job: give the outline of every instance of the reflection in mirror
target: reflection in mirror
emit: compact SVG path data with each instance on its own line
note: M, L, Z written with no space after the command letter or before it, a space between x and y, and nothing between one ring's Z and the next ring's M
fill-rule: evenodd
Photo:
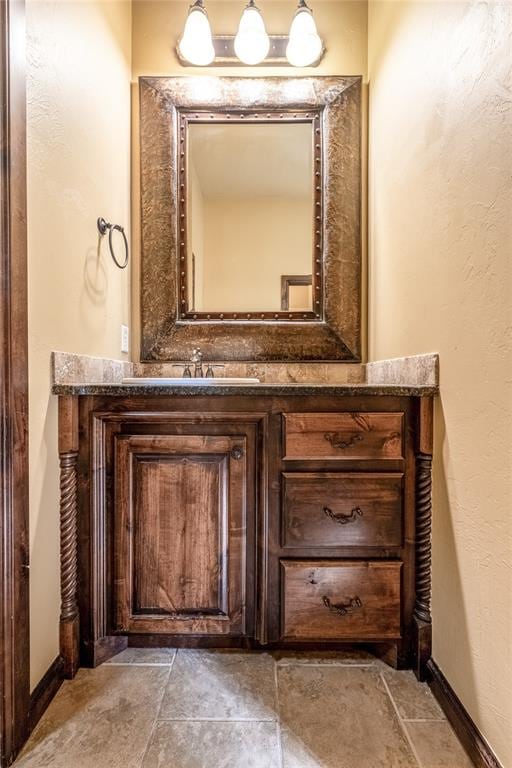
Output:
M281 283L281 309L287 311L302 311L310 309L312 305L312 275L283 275Z
M264 312L288 310L312 311L313 211L313 140L311 121L256 124L238 122L188 123L188 190L187 209L188 231L187 263L188 279L188 309L192 312Z

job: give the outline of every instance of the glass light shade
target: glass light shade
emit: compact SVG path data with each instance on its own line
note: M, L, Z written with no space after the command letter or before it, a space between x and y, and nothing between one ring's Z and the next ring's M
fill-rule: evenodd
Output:
M181 56L192 64L202 66L206 66L212 62L215 56L210 25L206 12L200 6L192 6L189 12L185 25L183 35L178 45Z
M236 37L234 43L235 52L238 58L244 63L250 65L254 65L263 61L269 52L270 42L260 11L254 6L249 5L245 9L242 15Z
M321 39L318 34L315 21L309 8L305 7L301 7L297 11L292 22L289 35L289 40L286 51L286 55L290 64L297 67L306 67L316 62L319 58L322 52L323 44Z

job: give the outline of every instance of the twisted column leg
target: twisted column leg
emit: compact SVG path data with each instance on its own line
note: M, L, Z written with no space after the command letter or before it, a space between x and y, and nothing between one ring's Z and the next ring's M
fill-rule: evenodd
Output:
M65 673L66 677L73 678L78 668L78 607L77 596L78 574L77 545L77 518L78 514L77 493L77 459L79 454L75 451L60 453L60 555L61 577L61 603L60 626L61 652L64 661Z
M415 670L417 678L423 681L427 675L426 666L431 654L431 559L432 481L432 455L423 453L419 453L416 458L416 527L415 550L415 601L413 615L416 627L416 657Z
M431 623L431 522L432 504L431 500L432 480L431 472L432 464L432 456L420 453L417 457L416 517L416 597L414 609L414 617L428 623Z

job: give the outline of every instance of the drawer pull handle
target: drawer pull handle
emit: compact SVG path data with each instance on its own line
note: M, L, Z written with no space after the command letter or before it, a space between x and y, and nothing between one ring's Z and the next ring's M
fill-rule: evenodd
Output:
M331 444L334 449L345 450L359 442L363 441L364 437L362 434L358 433L349 438L344 438L343 434L338 432L328 432L324 434L324 439Z
M244 450L243 448L239 446L235 446L231 451L230 453L231 457L235 460L240 460L244 455Z
M356 609L364 607L361 599L357 596L344 603L332 603L328 596L323 596L322 599L323 604L329 609L329 611L338 615L344 616Z
M363 513L362 508L358 507L353 508L350 513L336 513L326 505L323 509L324 514L332 520L337 523L341 525L345 525L349 523L356 522L358 517L362 517Z

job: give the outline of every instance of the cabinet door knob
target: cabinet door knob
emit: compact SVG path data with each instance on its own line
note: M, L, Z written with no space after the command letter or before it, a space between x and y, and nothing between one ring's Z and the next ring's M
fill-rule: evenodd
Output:
M232 458L236 460L240 460L244 455L244 449L240 446L236 446L231 450L230 454Z
M358 596L351 598L345 603L340 602L335 604L326 596L322 596L323 605L327 607L329 611L338 615L344 616L358 608L362 608L363 604L361 600Z
M362 517L363 513L362 509L358 506L354 508L348 513L342 513L344 512L337 513L333 512L333 510L326 506L323 509L324 514L335 522L339 524L344 525L349 523L356 522L358 517Z

